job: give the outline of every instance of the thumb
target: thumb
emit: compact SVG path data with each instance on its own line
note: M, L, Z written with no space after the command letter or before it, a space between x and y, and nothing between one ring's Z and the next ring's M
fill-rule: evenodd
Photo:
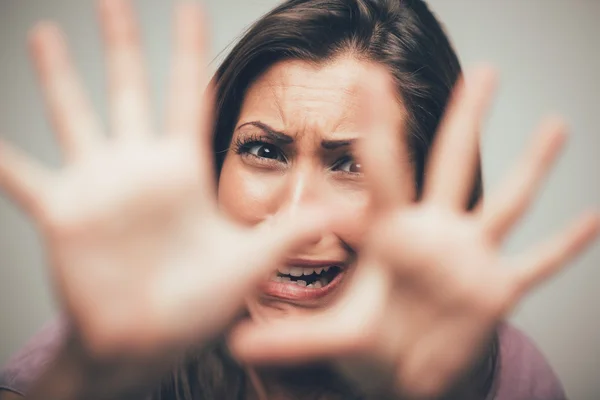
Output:
M331 208L321 207L307 207L300 210L282 213L268 219L253 230L248 239L244 241L245 250L240 253L248 258L238 265L246 265L241 272L247 276L251 274L251 280L263 280L267 274L272 272L293 252L313 241L319 240L321 235L344 221L344 215L339 212L332 212ZM252 265L248 266L249 259Z
M351 336L351 332L340 329L346 324L336 316L328 313L315 316L294 317L274 322L256 322L247 320L236 325L229 334L228 341L229 350L234 357L241 362L253 364L260 363L300 363L317 359L326 359L348 352L355 342Z
M370 351L376 343L379 336L380 321L385 309L385 302L388 283L385 275L378 269L364 266L359 268L356 275L343 295L333 307L315 314L292 317L266 322L244 321L234 327L228 336L228 343L231 353L240 361L252 363L303 362L318 359L334 359L355 354L363 354Z

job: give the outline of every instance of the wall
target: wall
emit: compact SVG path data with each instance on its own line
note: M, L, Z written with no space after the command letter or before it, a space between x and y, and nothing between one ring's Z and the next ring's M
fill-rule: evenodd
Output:
M597 42L600 37L600 1L590 0L511 0L499 2L475 0L430 0L430 4L444 22L465 66L484 60L493 62L502 72L502 85L483 140L484 171L487 187L493 186L523 147L539 118L548 111L565 115L573 128L570 143L532 211L507 245L507 252L515 252L550 234L587 206L600 206L600 137L597 119L600 108L600 47ZM105 104L103 60L92 1L72 0L35 1L29 0L0 0L0 135L53 166L59 166L58 151L44 114L43 105L27 58L26 45L27 30L39 19L57 20L67 32L76 58L94 102L105 116ZM596 246L574 262L570 268L529 297L513 315L512 320L535 339L560 375L572 399L591 399L600 396L600 311L596 308L600 302L600 245ZM29 221L4 197L0 196L0 365L56 312L40 241ZM156 104L162 105L169 58L171 1L138 0ZM271 0L211 0L206 2L211 16L213 56L218 57L246 26L278 2Z

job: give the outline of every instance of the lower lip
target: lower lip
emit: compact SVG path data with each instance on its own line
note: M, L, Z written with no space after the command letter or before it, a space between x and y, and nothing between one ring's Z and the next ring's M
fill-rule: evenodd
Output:
M275 297L288 300L309 300L318 299L326 296L337 288L340 284L346 271L342 270L335 277L328 285L320 288L313 288L305 287L292 283L286 283L271 281L267 281L262 285L261 290L264 294Z

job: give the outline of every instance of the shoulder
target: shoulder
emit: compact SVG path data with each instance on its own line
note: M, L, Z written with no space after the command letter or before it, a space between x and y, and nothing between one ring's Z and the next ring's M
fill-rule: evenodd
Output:
M66 332L66 325L62 319L56 319L45 326L21 349L10 359L0 372L0 394L3 390L19 394L23 394L27 391L29 387L39 376L53 359L57 350L63 342Z
M562 400L566 399L563 387L554 371L545 357L530 338L520 330L508 324L503 324L499 329L499 361L495 400Z

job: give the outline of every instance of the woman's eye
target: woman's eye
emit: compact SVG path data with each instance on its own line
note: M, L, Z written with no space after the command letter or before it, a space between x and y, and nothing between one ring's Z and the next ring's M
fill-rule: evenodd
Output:
M351 157L347 157L342 160L336 165L335 169L344 172L355 174L359 174L363 172L361 164L357 162Z
M283 157L279 149L274 145L266 143L258 143L247 146L247 152L250 154L260 158L270 159L277 160L283 160Z

